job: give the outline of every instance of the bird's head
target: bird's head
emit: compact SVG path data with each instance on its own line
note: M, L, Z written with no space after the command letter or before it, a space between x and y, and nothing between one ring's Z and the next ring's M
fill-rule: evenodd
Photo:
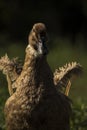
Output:
M31 48L31 50L29 49L33 55L38 56L40 56L47 55L48 51L46 44L48 37L47 39L47 34L45 25L42 23L38 23L34 24L34 25L29 35L29 40L28 38L29 44L27 48Z

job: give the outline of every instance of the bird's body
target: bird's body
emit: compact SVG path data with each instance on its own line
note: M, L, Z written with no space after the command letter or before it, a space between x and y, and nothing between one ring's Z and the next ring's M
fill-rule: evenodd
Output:
M30 43L26 49L26 55L24 65L22 71L20 75L14 83L13 86L17 88L15 93L10 97L8 99L5 105L5 110L4 108L5 113L6 125L7 130L70 130L70 123L69 125L70 117L70 111L71 111L69 99L63 94L56 90L53 79L53 74L47 62L46 57L46 47L44 47L42 43L40 43L38 36L36 36L39 35L42 36L42 34L40 35L40 33L44 32L44 29L43 24L38 24L34 26L30 35ZM38 31L37 30L38 28L40 30ZM31 42L35 42L34 44ZM35 31L37 31L37 34L36 33ZM37 38L37 42L36 39L34 39ZM33 34L34 32L34 36ZM39 49L38 47L39 45Z
M20 77L16 82L17 85L19 86L16 91L8 100L5 106L6 119L7 125L7 130L67 130L65 129L69 130L69 125L70 107L69 101L66 97L66 96L57 92L53 82L53 76L49 66L48 65L45 60L46 59L37 59L36 61L32 61L34 62L33 67L32 64L27 68L23 70ZM26 80L28 81L26 84ZM66 125L67 123L67 127Z

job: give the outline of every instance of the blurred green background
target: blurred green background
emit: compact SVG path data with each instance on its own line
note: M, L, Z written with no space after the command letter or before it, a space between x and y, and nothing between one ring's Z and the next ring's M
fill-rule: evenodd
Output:
M72 99L73 103L73 114L71 124L72 130L87 130L87 84L86 86L87 77L86 79L87 73L87 20L87 1L85 0L63 0L59 1L55 0L48 0L44 1L38 0L7 0L9 1L4 0L0 0L0 57L7 53L10 58L16 57L20 57L23 61L24 59L25 53L25 49L27 45L27 39L29 32L31 29L34 23L41 22L45 23L47 27L49 39L48 46L50 51L48 57L48 61L53 71L57 68L64 65L65 64L70 62L75 61L79 62L83 67L84 68L84 72L82 76L74 81L73 81L69 96ZM4 75L0 72L0 129L4 129L4 120L3 111L4 105L6 100L9 96L7 88L7 83Z

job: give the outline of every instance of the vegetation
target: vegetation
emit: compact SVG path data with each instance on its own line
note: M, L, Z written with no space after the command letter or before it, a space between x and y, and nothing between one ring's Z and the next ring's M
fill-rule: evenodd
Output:
M79 102L75 102L77 103L73 104L72 108L72 112L71 125L71 130L87 130L87 105L81 101Z

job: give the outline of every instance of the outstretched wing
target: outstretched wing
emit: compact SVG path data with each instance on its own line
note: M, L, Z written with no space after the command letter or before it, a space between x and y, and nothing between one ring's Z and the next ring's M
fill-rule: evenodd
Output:
M22 70L22 62L17 58L12 58L14 59L10 60L7 54L4 55L6 56L1 57L0 62L0 71L4 72L2 73L6 75L7 80L8 84L8 89L11 96L13 94L12 83L17 79L20 74Z
M17 58L19 57L14 58L10 60L7 54L4 55L6 56L1 57L0 62L0 71L4 72L2 73L6 75L9 74L10 77L12 82L15 81L20 74L22 70L22 62Z
M71 79L72 79L77 76L79 76L82 72L82 67L79 63L75 62L74 62L67 64L62 67L59 67L59 69L56 69L54 73L54 84L60 88L65 87L66 89L67 85L71 85Z

